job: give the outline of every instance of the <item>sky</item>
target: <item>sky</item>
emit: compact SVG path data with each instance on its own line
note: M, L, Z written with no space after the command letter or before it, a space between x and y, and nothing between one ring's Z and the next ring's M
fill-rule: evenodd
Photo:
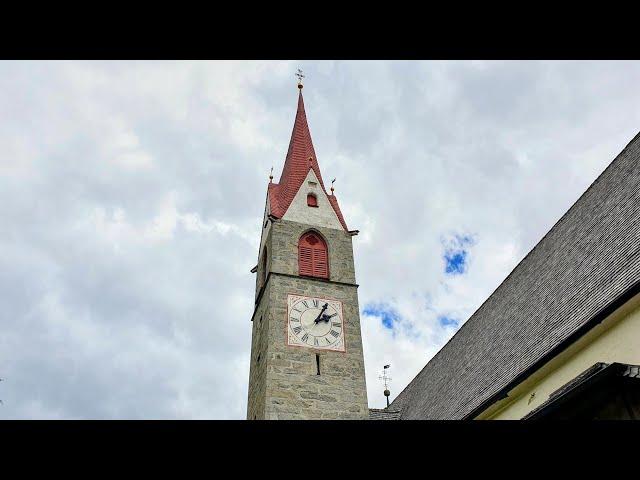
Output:
M0 337L0 419L244 419L246 412L255 277L249 270L256 264L269 169L279 178L290 138L297 103L296 68L305 71L305 108L323 178L337 178L335 188L348 228L361 230L354 242L369 407L383 407L382 366L389 364L393 400L640 130L640 62L591 61L294 61L46 61L0 62Z

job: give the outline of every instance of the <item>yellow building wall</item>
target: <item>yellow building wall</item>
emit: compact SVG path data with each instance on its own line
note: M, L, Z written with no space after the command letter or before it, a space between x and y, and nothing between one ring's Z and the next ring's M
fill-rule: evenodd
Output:
M634 297L564 351L555 357L510 392L507 398L495 403L477 417L477 419L519 419L546 401L553 392L573 379L593 365L598 362L610 363L615 362L640 365L640 294Z

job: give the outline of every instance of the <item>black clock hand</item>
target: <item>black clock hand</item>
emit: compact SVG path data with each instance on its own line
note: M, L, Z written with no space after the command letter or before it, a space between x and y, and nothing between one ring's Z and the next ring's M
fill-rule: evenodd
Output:
M330 315L324 314L321 320L327 322L334 316L338 314L334 314Z
M319 323L320 320L323 315L324 311L328 308L328 304L326 302L325 304L322 308L321 311L317 317L314 321L315 324Z

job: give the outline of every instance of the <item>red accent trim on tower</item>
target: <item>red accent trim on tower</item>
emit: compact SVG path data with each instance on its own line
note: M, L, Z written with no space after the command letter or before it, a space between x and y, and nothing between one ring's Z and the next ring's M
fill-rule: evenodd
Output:
M313 169L322 189L327 196L343 228L348 231L347 226L339 207L336 197L328 194L324 186L307 122L302 93L300 89L297 111L289 146L282 173L278 183L269 183L268 192L270 203L270 214L277 218L283 217L308 174L309 170Z

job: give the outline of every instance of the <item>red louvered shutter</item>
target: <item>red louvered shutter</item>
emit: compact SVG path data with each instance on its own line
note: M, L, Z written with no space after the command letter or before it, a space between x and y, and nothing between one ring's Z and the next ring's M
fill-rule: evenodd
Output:
M310 232L301 237L299 241L299 274L302 275L325 278L329 278L328 263L328 254L326 244L322 238L312 232Z
M328 277L327 260L327 254L326 250L322 249L313 249L313 276L321 277L325 278Z
M300 245L299 250L299 275L313 275L313 259L312 248L307 246Z

